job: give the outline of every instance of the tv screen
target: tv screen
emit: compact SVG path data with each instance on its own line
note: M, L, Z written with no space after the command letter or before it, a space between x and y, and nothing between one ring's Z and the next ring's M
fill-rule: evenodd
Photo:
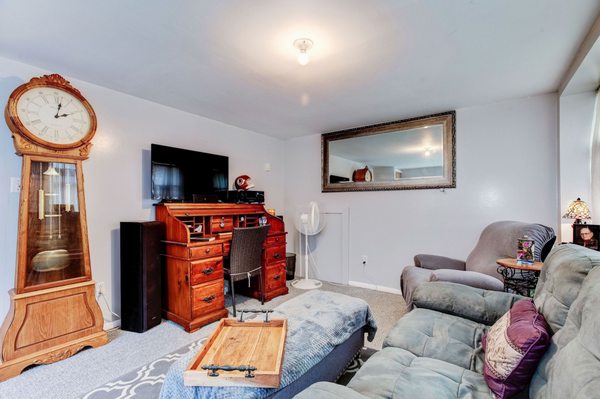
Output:
M216 197L217 193L228 190L228 157L224 156L165 146L156 144L151 144L151 183L152 199L164 201L175 201L196 202L195 198L205 198Z

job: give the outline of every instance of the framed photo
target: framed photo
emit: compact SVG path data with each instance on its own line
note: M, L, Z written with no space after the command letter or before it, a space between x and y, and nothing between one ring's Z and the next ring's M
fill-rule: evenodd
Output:
M573 224L573 243L596 250L600 250L599 244L600 234L600 225L584 224Z

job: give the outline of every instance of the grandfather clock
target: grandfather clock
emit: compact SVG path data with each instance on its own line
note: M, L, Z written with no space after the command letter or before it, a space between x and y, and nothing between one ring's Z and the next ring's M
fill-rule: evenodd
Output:
M50 363L67 358L87 346L96 347L107 343L107 335L103 328L103 317L95 297L95 284L92 280L90 262L83 181L82 161L88 158L92 139L96 130L96 115L86 99L60 75L54 74L35 78L16 88L10 96L5 111L5 118L13 137L16 153L23 157L19 212L15 288L9 291L11 306L0 332L2 355L0 366L0 381L16 376L28 365Z

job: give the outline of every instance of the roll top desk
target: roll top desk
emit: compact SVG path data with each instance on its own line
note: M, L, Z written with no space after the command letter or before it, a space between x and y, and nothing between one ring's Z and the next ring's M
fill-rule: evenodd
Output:
M269 214L261 204L244 204L166 203L156 205L156 219L166 224L166 238L164 242L164 258L162 275L163 299L163 316L183 326L186 331L191 332L211 322L229 316L224 301L224 284L223 257L229 254L232 232L234 227L251 227L266 224L270 225L262 256L262 273L265 301L288 293L286 282L286 234L283 220ZM250 288L238 292L260 299L259 281L253 281Z

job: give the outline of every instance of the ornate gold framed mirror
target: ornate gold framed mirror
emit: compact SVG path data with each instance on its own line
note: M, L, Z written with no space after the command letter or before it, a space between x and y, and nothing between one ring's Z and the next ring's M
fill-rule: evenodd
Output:
M322 192L423 189L456 188L455 143L455 110L433 115L327 133L322 135Z

